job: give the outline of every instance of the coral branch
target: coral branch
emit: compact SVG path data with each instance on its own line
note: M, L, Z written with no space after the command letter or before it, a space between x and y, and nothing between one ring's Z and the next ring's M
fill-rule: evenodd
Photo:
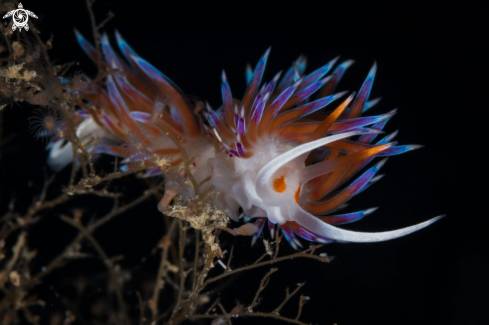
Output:
M283 261L298 258L309 258L328 263L331 262L331 258L326 256L325 257L314 255L310 252L322 246L321 245L313 245L313 246L300 252L286 256L281 257L267 261L257 263L255 262L254 264L238 268L235 269L212 278L208 280L203 284L206 286L225 277L244 271L250 270L261 266L270 265Z
M260 283L260 285L256 293L252 302L249 306L247 310L249 312L253 312L253 308L257 305L259 297L261 293L266 287L268 284L269 283L270 275L278 271L278 268L272 268L262 279Z
M165 283L164 279L168 270L167 266L168 262L168 257L169 249L171 245L171 238L177 223L177 219L174 219L161 240L160 243L162 249L160 263L157 274L151 302L150 304L152 313L153 321L154 322L156 321L158 314L158 308L159 294L164 288Z
M127 313L126 306L123 299L122 290L121 286L119 283L118 278L115 272L113 262L108 257L103 249L92 235L89 229L85 227L77 220L75 220L66 216L61 216L61 219L79 230L92 244L102 259L102 260L106 266L110 276L112 287L115 291L118 302L118 304L124 318L118 321L123 321L124 324L131 324Z
M280 314L280 312L283 307L288 301L292 297L297 293L299 289L303 287L305 284L305 282L301 283L298 283L296 289L291 293L289 293L289 288L286 288L286 296L282 303L273 311L273 313L278 314Z

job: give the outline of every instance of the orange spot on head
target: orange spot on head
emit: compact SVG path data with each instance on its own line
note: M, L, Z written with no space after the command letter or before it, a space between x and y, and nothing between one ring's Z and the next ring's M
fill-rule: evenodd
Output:
M299 186L294 196L295 198L296 203L299 204L299 198L300 190L300 186Z
M280 193L286 190L285 175L283 175L278 178L276 178L273 182L273 187L275 191Z

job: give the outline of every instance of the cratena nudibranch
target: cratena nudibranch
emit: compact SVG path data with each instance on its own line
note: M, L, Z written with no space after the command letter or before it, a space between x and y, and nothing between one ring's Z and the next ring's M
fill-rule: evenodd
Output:
M336 66L336 59L306 75L306 59L300 56L284 74L278 73L269 83L261 82L270 50L265 52L253 72L247 71L248 86L242 100L234 99L224 71L221 86L223 105L215 111L207 104L203 114L205 124L199 123L198 103L192 101L167 77L135 53L120 35L116 33L119 49L125 59L121 58L111 47L105 34L100 41L106 65L119 71L108 76L106 90L99 86L91 93L80 94L96 109L95 113L79 112L77 122L79 136L82 140L90 135L99 137L94 152L124 157L124 171L146 164L148 177L159 174L164 170L157 162L165 160L166 193L158 208L163 211L175 195L195 196L187 181L188 176L178 168L182 161L181 154L175 145L164 133L168 132L178 139L192 160L191 174L199 183L209 179L205 186L213 185L218 193L215 203L235 222L244 216L252 219L240 234L253 235L253 243L267 223L272 233L278 225L292 247L302 246L297 236L316 242L378 242L400 237L426 227L442 217L442 215L416 225L391 231L372 233L346 230L336 226L356 221L373 212L375 208L343 214L338 214L348 200L380 179L376 174L385 163L386 157L352 179L375 158L400 154L421 147L417 145L397 145L393 140L395 133L377 139L388 120L395 114L395 110L382 115L362 117L363 113L376 104L379 100L368 100L376 72L375 63L358 93L335 92L335 88L352 61L346 61ZM61 166L71 161L71 150L57 145L51 149L51 166ZM77 32L78 41L87 54L96 62L96 50ZM63 162L59 161L60 152L65 153Z

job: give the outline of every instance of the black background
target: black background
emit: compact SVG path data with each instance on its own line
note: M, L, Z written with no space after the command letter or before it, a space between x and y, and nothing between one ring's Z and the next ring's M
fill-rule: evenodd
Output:
M419 232L393 241L370 244L331 244L322 250L337 257L331 265L301 260L283 264L264 293L263 310L271 310L282 300L285 288L306 280L308 284L300 291L312 298L304 307L302 319L306 322L325 324L487 324L489 262L486 249L487 199L487 166L485 133L487 110L487 28L482 6L469 2L445 2L440 5L393 2L361 5L351 2L277 2L273 5L230 2L214 4L184 2L178 6L168 1L119 1L105 2L99 0L94 8L100 22L110 10L117 15L105 28L114 43L113 30L118 29L136 51L166 74L185 92L208 100L214 108L220 106L220 72L225 69L235 98L245 91L244 71L247 63L254 65L270 45L272 49L264 80L270 80L278 70L285 69L301 54L307 55L309 73L339 54L343 60L353 59L357 62L348 70L339 87L343 90L358 90L374 60L379 64L371 98L382 96L382 101L368 113L381 114L399 106L399 112L387 125L386 132L400 131L397 140L402 144L424 144L423 149L390 158L382 172L386 177L350 202L349 211L378 206L378 211L348 228L363 231L384 231L411 225L441 214L447 214L446 218ZM28 108L15 106L4 113L5 131L18 135L0 162L2 210L11 196L22 197L38 191L42 183L45 155L42 144L26 136ZM91 40L89 18L84 2L78 1L25 1L23 6L39 15L38 26L44 39L54 34L52 58L59 63L75 60L79 62L79 69L94 74L95 68L78 47L72 30L76 28ZM154 230L158 214L153 201L100 232L97 236L111 256L123 253L128 257L122 264L129 269L136 267L142 255L147 255L161 234ZM239 277L220 297L229 310L237 302L250 303L260 278L269 270L265 268ZM76 232L59 222L38 224L45 237L32 239L40 243L38 255L47 260L62 249L56 243L65 242ZM240 253L235 263L249 263L263 249L261 244L251 249L247 238L234 239L223 235L225 243L236 244ZM296 301L286 304L285 314L295 315ZM275 323L269 320L246 319L239 323ZM142 189L131 187L123 190L136 193ZM284 244L282 253L292 252ZM28 180L35 185L27 188ZM57 218L47 214L44 218Z

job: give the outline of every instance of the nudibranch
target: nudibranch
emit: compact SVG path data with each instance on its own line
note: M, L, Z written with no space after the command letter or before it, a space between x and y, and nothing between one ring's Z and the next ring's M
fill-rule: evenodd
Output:
M380 179L376 174L385 162L385 158L344 187L350 179L375 158L400 154L421 147L416 145L397 146L392 140L396 133L389 135L374 143L375 139L395 111L376 116L361 117L362 113L374 105L378 100L368 101L376 72L376 64L372 67L357 96L351 94L333 109L327 110L333 103L346 96L345 92L333 93L344 72L352 62L348 61L339 64L330 76L326 76L336 63L336 59L307 75L303 74L306 62L301 56L280 80L280 72L271 81L260 86L268 56L269 49L260 60L253 73L248 74L249 84L242 101L233 99L226 75L222 74L222 88L223 106L216 112L209 110L207 116L210 125L218 131L224 149L209 161L212 183L221 194L219 203L231 219L238 220L239 207L247 217L256 219L252 232L256 231L253 241L260 235L267 220L273 237L275 225L279 226L285 237L294 248L301 244L296 236L312 241L326 243L333 241L348 242L370 242L383 241L403 236L427 226L441 218L440 216L413 226L392 231L373 233L349 231L335 226L356 221L373 212L374 208L347 214L336 214L348 200Z
M270 49L262 56L253 72L247 71L247 88L241 100L233 98L225 73L222 73L221 89L223 104L218 110L212 109L208 103L200 114L196 106L171 80L142 58L116 33L117 42L124 59L113 50L106 35L100 39L104 65L116 72L107 75L106 87L96 86L93 90L80 94L92 109L77 111L76 122L78 137L88 145L90 138L96 138L92 152L124 157L122 169L146 168L147 177L165 173L165 195L158 206L160 211L164 211L175 195L195 196L185 173L179 167L182 163L182 154L169 135L179 141L191 160L191 173L197 182L216 187L215 202L234 222L245 216L254 220L232 233L252 235L254 243L267 223L272 235L279 228L292 247L302 246L297 236L313 242L370 242L383 241L403 236L428 226L443 216L439 216L416 225L391 231L372 233L346 230L336 226L356 221L373 212L375 208L343 214L337 214L352 197L366 189L381 178L377 173L385 162L385 158L359 175L356 179L350 180L377 157L385 157L404 153L421 147L416 145L398 145L392 141L396 133L377 139L389 119L395 114L395 110L381 115L365 117L361 115L379 101L369 99L377 68L374 64L358 93L335 92L336 87L352 61L346 61L336 65L337 58L306 75L306 59L300 56L283 75L279 72L269 83L261 83ZM57 170L71 161L71 147L54 141L51 145L50 165ZM79 44L94 62L98 61L96 49L76 31ZM202 114L206 123L199 122Z

